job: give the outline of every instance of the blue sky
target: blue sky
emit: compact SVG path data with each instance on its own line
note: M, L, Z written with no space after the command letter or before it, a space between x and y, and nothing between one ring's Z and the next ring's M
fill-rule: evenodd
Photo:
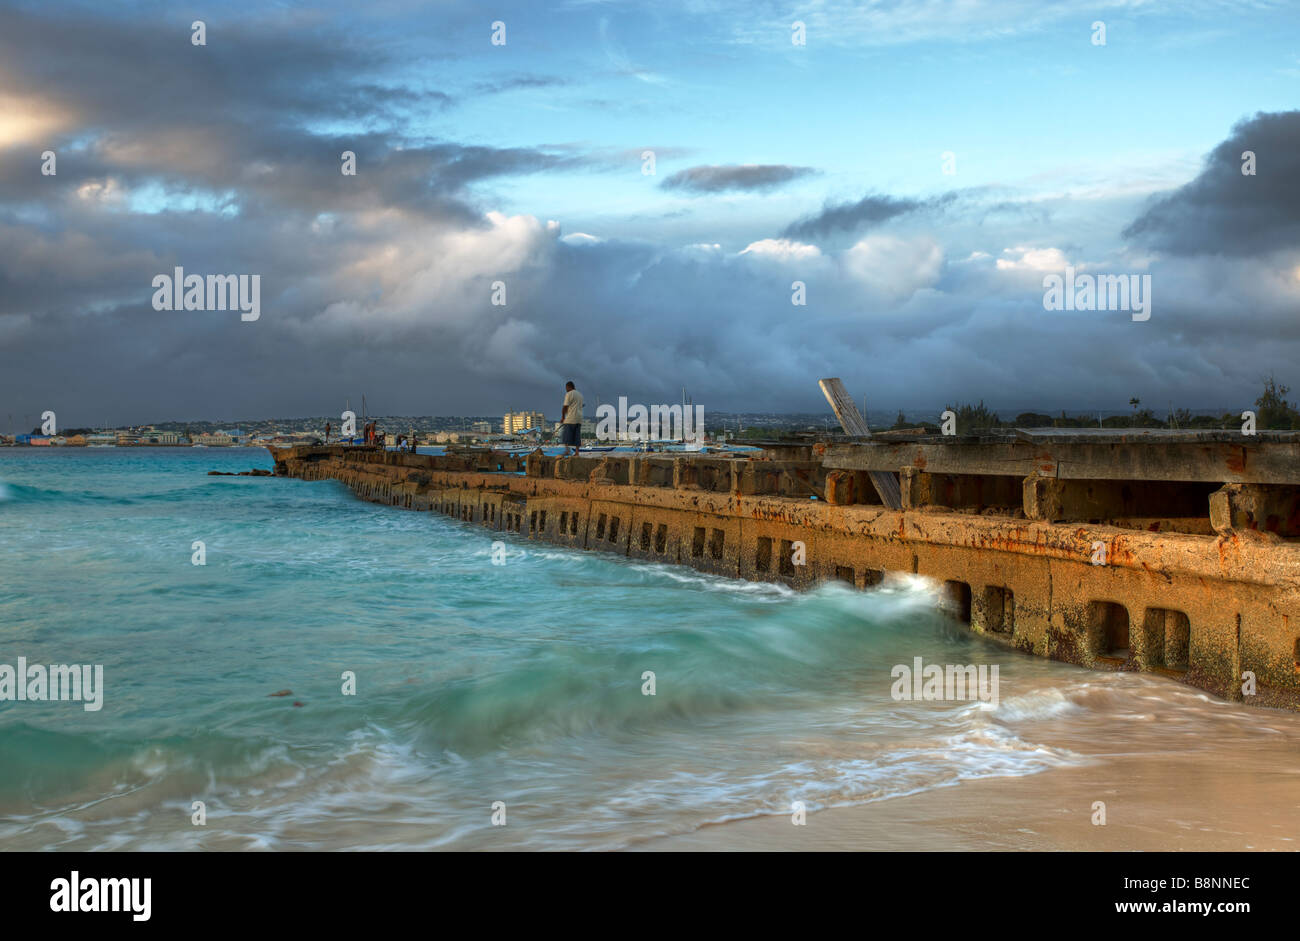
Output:
M0 403L22 415L59 404L70 421L88 400L114 421L325 413L362 393L389 413L493 413L508 407L550 407L567 377L605 399L671 400L683 384L709 409L815 410L824 407L815 380L837 374L876 408L926 409L981 398L1003 409L1126 408L1129 397L1193 408L1248 408L1267 372L1286 380L1300 342L1293 320L1300 269L1294 179L1300 166L1300 11L1283 2L727 2L389 3L363 4L0 4L0 293ZM213 312L153 312L149 279L179 263L189 271L261 273L266 314L253 326ZM1083 271L1152 274L1156 301L1147 324L1115 312L1067 315L1043 311L1041 278L1069 264ZM1243 188L1230 154L1256 148L1260 170ZM341 149L358 153L357 177L337 174ZM495 280L511 286L504 309L486 301ZM37 172L46 149L60 155L56 177ZM191 20L206 22L207 46L190 44ZM793 280L807 283L807 306L789 304ZM791 43L793 22L806 24L806 46ZM506 45L490 43L496 20L505 22ZM655 175L641 173L645 150L655 152Z

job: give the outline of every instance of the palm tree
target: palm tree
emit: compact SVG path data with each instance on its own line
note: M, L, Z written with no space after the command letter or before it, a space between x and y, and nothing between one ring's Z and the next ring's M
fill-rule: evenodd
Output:
M1140 403L1139 399L1135 397L1130 399L1130 404L1134 410L1134 414L1133 425L1136 426L1137 409Z

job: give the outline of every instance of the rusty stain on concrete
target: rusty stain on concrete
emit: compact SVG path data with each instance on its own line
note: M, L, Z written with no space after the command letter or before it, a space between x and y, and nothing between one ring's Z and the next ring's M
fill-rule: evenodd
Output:
M1293 499L1295 495L1253 484L1214 492L1201 522L1168 532L1148 522L1160 512L1141 512L1125 527L1132 491L1100 481L1083 509L1104 519L1035 520L1020 506L960 507L937 505L891 510L874 503L833 504L808 498L808 485L824 491L827 472L820 457L808 462L705 457L689 459L649 456L555 459L536 452L524 458L501 452L453 452L443 456L415 455L355 447L295 447L272 452L277 476L341 481L366 501L447 515L474 525L578 549L609 551L637 559L685 565L713 574L807 588L826 581L850 579L861 590L879 583L876 572L915 572L941 583L969 585L970 628L988 638L1036 655L1097 669L1154 671L1240 702L1241 670L1255 672L1260 695L1244 698L1248 704L1300 709L1300 675L1293 615L1300 614L1300 541L1236 529L1247 509ZM1006 487L993 480L934 490L955 500L965 494L1034 495L1033 487ZM787 565L781 554L796 540L806 545L807 564ZM1106 564L1091 564L1094 540L1107 546Z

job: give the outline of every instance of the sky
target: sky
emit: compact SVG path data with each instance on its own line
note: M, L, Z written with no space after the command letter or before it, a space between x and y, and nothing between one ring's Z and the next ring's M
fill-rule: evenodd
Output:
M1125 410L1134 396L1153 409L1249 409L1269 374L1300 389L1300 9L1294 3L1136 0L858 0L766 0L288 3L0 3L0 416L25 430L53 409L62 427L332 414L365 396L371 414L480 415L535 408L557 418L565 380L573 379L589 401L679 402L683 389L707 411L827 411L816 380L836 375L873 410L933 410L978 399L1002 411ZM187 274L260 276L260 316L253 322L230 310L155 310L155 278L179 267ZM1150 319L1136 321L1127 310L1046 310L1044 278L1069 268L1082 275L1150 275ZM355 153L355 174L343 174L343 152Z

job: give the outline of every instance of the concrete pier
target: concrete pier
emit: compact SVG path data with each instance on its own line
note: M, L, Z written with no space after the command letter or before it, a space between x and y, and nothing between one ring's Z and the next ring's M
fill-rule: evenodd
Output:
M830 579L868 590L893 572L920 574L942 583L948 611L975 631L1025 652L1096 669L1154 671L1235 701L1300 710L1300 539L1300 444L1295 435L1263 433L1250 437L1220 433L1098 435L1046 430L967 438L877 435L866 441L774 442L756 456L623 454L568 458L474 450L431 456L335 446L273 450L276 475L342 481L365 500L452 516L469 524L580 549L615 552L630 558L687 565L703 572L805 588ZM886 508L869 474L897 474L903 507Z

